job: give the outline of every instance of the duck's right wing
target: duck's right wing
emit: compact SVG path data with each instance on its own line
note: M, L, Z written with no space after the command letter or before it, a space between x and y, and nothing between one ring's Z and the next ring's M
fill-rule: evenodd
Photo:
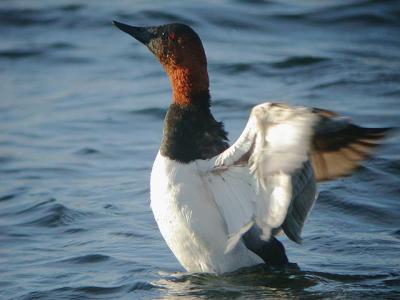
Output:
M314 178L307 177L304 181L302 174L311 156L312 168L316 174L318 180L331 179L348 173L353 170L366 155L360 155L376 145L376 141L383 137L388 129L369 129L360 127L353 124L346 119L327 111L303 107L293 107L281 104L269 103L264 103L253 108L250 117L242 134L234 144L222 153L209 161L211 167L206 171L211 175L230 174L232 170L240 167L246 169L252 177L255 183L251 189L242 189L247 194L241 196L238 204L236 200L232 200L233 196L219 194L216 201L227 224L236 224L232 228L237 228L238 223L242 225L241 229L234 232L230 231L233 237L232 248L251 223L257 223L263 230L262 238L267 240L274 231L282 227L289 237L298 242L304 222L314 202L313 192L306 196L301 191L311 182L315 183ZM226 186L231 186L234 182L229 181L224 184L209 185L218 192ZM223 212L227 207L236 211L232 214L227 214ZM358 152L359 155L347 156L342 153ZM240 207L245 207L246 213L240 213ZM364 145L363 151L353 146ZM302 175L296 180L296 174Z
M254 107L247 124L241 135L233 145L216 157L215 166L225 167L229 165L248 164L255 175L260 179L267 173L271 174L280 171L287 173L299 168L305 160L310 159L317 181L324 181L347 175L360 165L361 161L369 157L373 151L392 128L367 128L355 125L348 119L330 111L317 108L297 107L276 103L264 103Z
M255 223L262 229L262 239L268 240L273 233L281 228L287 216L296 216L298 206L291 202L294 199L307 208L300 217L287 224L298 224L303 223L315 199L313 194L309 197L304 197L300 192L309 180L315 184L310 167L304 180L293 180L293 176L307 164L315 125L318 121L318 117L310 108L302 107L293 107L281 104L269 103L264 103L253 108L247 124L241 135L233 145L215 158L213 169L210 173L221 174L225 171L229 174L232 168L242 166L252 177L254 182L251 190L246 198L252 198L253 202L248 205L252 209L251 214L247 213L244 220L239 219L239 213L235 213L236 219L232 220L231 216L224 216L229 228L229 224L244 224L241 229L231 233L231 238L227 246L228 250L233 249L244 233ZM218 203L223 207L231 205L235 207L237 203ZM216 199L217 204L220 199Z
M312 108L312 112L318 116L314 129L312 140L310 155L313 168L317 181L325 181L348 175L358 167L361 161L369 157L378 145L380 140L385 137L392 128L367 128L355 125L346 118L341 117L337 114L331 111L316 108Z

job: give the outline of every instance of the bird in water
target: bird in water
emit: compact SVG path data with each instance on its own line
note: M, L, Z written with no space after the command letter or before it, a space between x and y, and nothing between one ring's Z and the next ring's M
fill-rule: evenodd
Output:
M347 175L357 168L362 160L367 158L390 128L364 128L351 123L348 119L328 110L314 108L290 106L282 103L265 103L254 106L241 136L230 146L222 123L215 120L210 110L209 81L206 56L200 38L190 26L176 23L153 27L136 27L114 21L115 26L144 44L159 60L170 80L172 88L172 100L165 118L162 142L151 172L151 207L162 236L182 266L189 272L223 273L262 263L277 267L286 266L289 262L283 245L276 237L282 233L296 243L300 243L303 226L317 198L316 183Z

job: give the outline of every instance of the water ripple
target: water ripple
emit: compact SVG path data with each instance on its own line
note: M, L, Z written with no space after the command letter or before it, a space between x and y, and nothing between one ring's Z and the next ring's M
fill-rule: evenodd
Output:
M20 213L25 213L29 212L29 216L33 219L19 224L25 226L53 227L65 226L74 223L79 219L87 217L88 213L81 212L77 210L71 209L59 203L55 203L55 200L51 199L51 200L44 202L34 206L28 210L24 210Z
M90 155L101 154L101 151L98 150L93 148L87 147L85 147L75 152L78 155Z
M316 64L323 62L328 60L329 59L323 57L305 56L295 56L293 57L289 57L282 61L274 63L271 65L274 67L282 69L295 67L299 67Z
M142 290L148 291L156 287L150 283L146 282L138 281L131 285L128 284L112 286L89 286L73 287L67 286L46 291L39 291L30 293L22 297L21 299L37 299L41 298L52 299L81 299L87 297L91 299L98 296L103 300L104 296L113 294L115 298L119 293L124 292L132 292Z
M42 56L45 52L43 50L35 49L13 49L11 50L4 50L0 51L0 58L8 59L12 60L19 59Z
M168 12L157 10L144 10L140 12L143 16L149 19L159 20L165 23L183 23L187 24L191 26L196 26L196 22L193 20L189 18L184 17L183 15L170 12Z
M338 195L330 191L321 191L317 202L328 205L348 214L354 216L368 219L377 223L387 224L391 224L393 219L395 218L395 214L388 210L374 205L370 203L355 203L350 200L343 199Z
M397 280L398 275L382 274L359 275L357 274L341 274L322 272L308 271L304 271L295 266L290 267L284 270L278 270L262 264L257 266L241 269L231 273L220 276L209 274L180 274L165 276L157 283L168 288L171 296L187 295L188 291L192 291L191 295L206 295L216 297L227 297L226 299L233 297L254 297L254 295L264 295L264 297L288 296L303 297L315 297L314 289L322 289L328 285L337 283L348 284L367 284L376 280L389 280L389 286L392 280ZM328 295L326 290L323 295ZM338 295L337 290L333 294Z
M0 196L0 202L3 201L5 201L13 199L18 195L15 194L5 194L7 195Z
M163 120L165 116L166 112L166 109L162 108L153 107L151 108L146 108L134 110L130 112L131 114L138 115L149 116L158 119Z
M111 259L111 257L106 255L98 254L89 254L87 255L76 257L71 258L60 261L60 263L66 264L71 263L76 264L93 263L97 263L107 261Z
M32 299L197 298L231 299L236 298L311 298L395 298L399 292L398 254L400 237L399 211L400 140L397 133L352 177L323 184L320 198L304 230L305 244L299 247L282 238L291 259L301 265L280 271L262 265L223 275L176 273L182 270L163 240L149 207L149 180L152 162L157 152L162 133L160 126L165 114L170 91L168 80L157 61L144 47L112 26L110 21L116 18L133 25L154 25L171 22L181 22L192 25L201 36L208 56L213 110L233 134L240 133L250 109L261 99L274 99L330 109L350 115L357 123L373 126L398 126L399 100L400 8L397 0L352 0L335 2L255 0L189 1L80 1L8 1L0 2L0 31L3 35L0 50L0 72L2 83L0 106L0 253L0 299Z
M54 17L47 15L47 11L43 10L27 9L0 9L0 24L3 26L25 26L38 25L38 24L46 26L50 24L54 23L58 20Z

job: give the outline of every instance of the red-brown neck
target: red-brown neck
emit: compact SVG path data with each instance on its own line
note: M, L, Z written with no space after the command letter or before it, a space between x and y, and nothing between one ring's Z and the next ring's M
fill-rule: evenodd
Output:
M166 68L167 73L169 77L171 83L173 96L173 103L181 105L188 105L193 104L197 101L201 101L198 96L201 95L209 95L209 81L207 69L207 65L203 66L198 66L180 67ZM209 99L202 99L208 103Z

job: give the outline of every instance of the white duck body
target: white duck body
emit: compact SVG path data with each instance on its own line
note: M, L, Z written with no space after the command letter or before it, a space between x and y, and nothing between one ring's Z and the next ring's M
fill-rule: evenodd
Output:
M222 273L232 271L239 268L262 263L262 259L246 248L242 242L236 245L235 249L226 254L225 252L229 236L227 225L220 213L207 180L203 175L198 161L187 163L181 163L165 157L158 153L151 174L151 207L161 233L167 244L183 267L190 272L199 272Z
M368 153L375 144L369 147L363 140L375 142L384 137L385 133L388 129L363 128L352 124L346 120L328 111L299 107L292 107L280 104L263 103L253 108L246 127L236 142L223 152L209 159L198 159L183 163L163 155L159 152L154 163L151 176L151 207L162 235L178 260L188 272L223 273L264 262L261 258L246 247L242 239L253 226L261 228L260 237L265 242L282 230L292 241L300 243L303 226L315 202L316 196L316 181L334 178L351 172Z
M188 271L222 273L265 261L272 265L276 262L280 265L285 265L287 260L283 246L273 237L281 230L292 240L300 244L302 228L315 201L316 182L334 179L349 174L359 166L361 161L369 157L373 150L386 135L390 128L366 128L358 126L330 111L316 108L297 107L276 103L263 103L253 108L248 123L238 140L229 147L223 124L215 120L210 111L209 77L207 70L207 61L200 38L189 26L176 23L153 27L139 27L113 22L117 27L147 46L163 66L171 82L173 100L166 115L162 143L152 171L151 182L151 206L162 235L179 261ZM259 241L276 244L277 252L270 247L257 247Z

